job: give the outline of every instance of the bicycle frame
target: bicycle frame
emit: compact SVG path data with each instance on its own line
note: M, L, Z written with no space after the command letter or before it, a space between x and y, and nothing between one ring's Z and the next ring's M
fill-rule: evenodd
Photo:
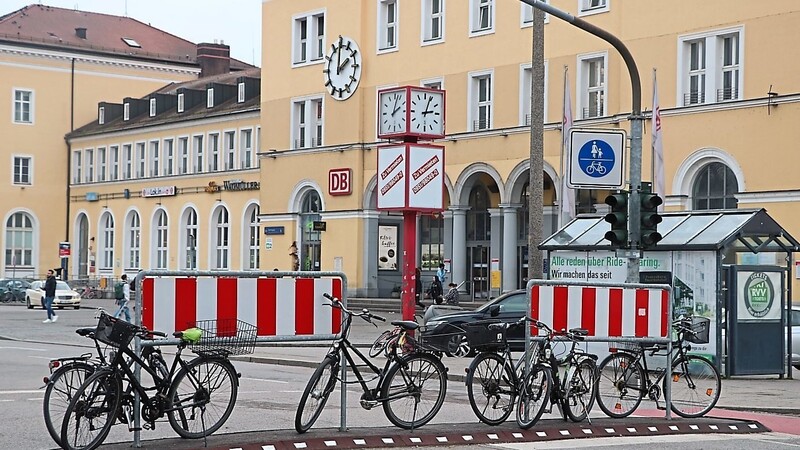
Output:
M658 354L662 349L659 347L646 347L640 346L639 350L621 349L617 349L617 352L621 352L630 355L634 358L633 367L640 363L645 373L644 385L640 388L628 386L626 380L626 387L634 391L640 392L644 395L649 393L653 386L659 386L670 368L669 363L678 359L685 358L687 352L690 348L690 345L684 344L684 340L680 334L677 339L672 343L671 350L663 354ZM667 365L658 374L654 380L652 379L645 355L649 351L651 356L657 355L667 357ZM658 399L650 397L654 402ZM687 376L691 376L687 370ZM626 368L626 372L630 369ZM661 395L666 395L662 392Z

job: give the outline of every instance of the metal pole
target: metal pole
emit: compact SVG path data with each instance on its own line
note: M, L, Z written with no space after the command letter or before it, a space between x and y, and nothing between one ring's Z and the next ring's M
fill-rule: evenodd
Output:
M640 238L640 196L642 161L642 135L644 118L641 111L641 83L639 73L632 55L622 41L610 33L592 24L554 7L540 0L519 0L533 7L544 11L608 42L620 53L627 67L631 81L632 93L632 101L631 114L629 118L631 124L630 161L629 181L630 185L629 210L629 238L633 245L638 245ZM639 282L639 266L640 254L638 250L631 250L628 254L627 282Z

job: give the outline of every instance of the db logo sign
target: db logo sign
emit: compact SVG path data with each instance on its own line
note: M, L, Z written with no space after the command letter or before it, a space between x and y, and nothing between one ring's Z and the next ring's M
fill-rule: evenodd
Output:
M333 196L340 195L350 195L352 191L351 178L352 170L348 168L340 168L338 169L331 169L329 172L329 194Z

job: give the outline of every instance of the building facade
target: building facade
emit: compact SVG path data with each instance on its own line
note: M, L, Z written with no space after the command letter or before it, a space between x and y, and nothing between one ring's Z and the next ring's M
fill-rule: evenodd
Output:
M348 275L350 295L385 296L400 283L402 238L399 225L403 217L376 210L377 147L385 143L377 139L378 90L403 85L438 87L447 91L446 137L437 143L446 146L445 210L440 214L419 216L417 253L427 281L439 260L449 264L452 279L476 299L525 286L527 258L526 241L528 207L543 208L546 235L559 227L562 195L561 120L564 112L565 80L575 127L628 129L632 95L629 75L621 56L607 43L551 16L545 18L545 66L544 205L527 204L530 108L532 12L526 4L493 0L340 0L335 8L323 0L270 0L263 4L261 201L261 225L285 229L261 256L264 267L290 268L294 242L302 269L342 270ZM664 147L667 209L764 208L794 235L799 189L793 179L790 152L799 111L800 84L793 75L797 50L787 43L798 37L799 7L791 0L778 0L767 3L675 0L666 2L639 2L615 0L550 0L551 4L609 31L626 43L637 63L642 81L643 109L652 110L653 73L657 73ZM351 59L337 59L340 36L355 43L360 69L345 96L326 83L331 71L344 72ZM573 214L604 212L606 191L578 190ZM643 180L651 180L650 120L644 136ZM379 259L388 244L398 256L394 265L387 265ZM490 275L496 268L502 275L492 283ZM341 189L342 175L348 180L347 189Z

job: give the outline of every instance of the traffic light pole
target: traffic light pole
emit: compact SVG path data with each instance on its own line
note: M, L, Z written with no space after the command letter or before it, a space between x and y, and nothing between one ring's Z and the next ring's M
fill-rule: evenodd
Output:
M640 239L640 191L641 185L643 116L641 110L641 83L639 73L634 60L631 54L622 41L610 33L592 24L556 8L541 0L519 0L524 3L541 10L602 39L612 45L621 55L629 72L632 88L632 103L631 114L629 118L631 124L630 147L630 163L629 182L630 186L629 209L629 239L632 244L631 249L627 251L628 264L626 282L639 283L639 265L640 255L637 245Z

